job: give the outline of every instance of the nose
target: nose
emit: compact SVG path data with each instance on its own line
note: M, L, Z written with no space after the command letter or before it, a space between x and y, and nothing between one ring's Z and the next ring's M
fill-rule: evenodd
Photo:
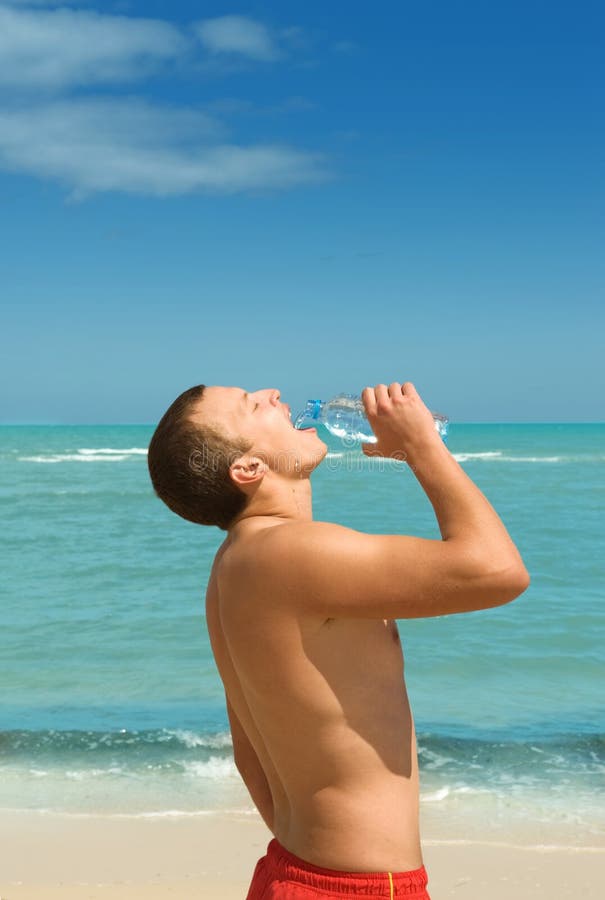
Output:
M281 395L279 389L262 389L254 392L254 395L259 402L268 403L274 406L277 406L280 400Z
M280 397L280 391L276 389L270 389L270 401L273 405L277 405L279 403Z

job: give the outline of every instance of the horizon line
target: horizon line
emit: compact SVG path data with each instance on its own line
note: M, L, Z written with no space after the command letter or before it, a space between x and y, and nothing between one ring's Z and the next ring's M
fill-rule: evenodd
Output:
M148 427L152 428L157 426L158 422L0 422L0 427ZM605 425L605 420L522 420L505 420L461 421L449 419L449 427L472 425Z

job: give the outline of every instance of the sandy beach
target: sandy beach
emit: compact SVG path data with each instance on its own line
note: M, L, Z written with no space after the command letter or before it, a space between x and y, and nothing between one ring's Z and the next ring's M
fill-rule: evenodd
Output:
M270 835L258 816L216 814L188 817L137 818L81 817L34 813L3 813L0 819L0 845L2 849L0 897L4 900L163 900L173 898L215 900L244 900L256 859L263 854ZM495 840L474 841L448 840L424 837L425 862L429 875L432 900L456 897L468 900L518 900L582 898L600 900L605 892L605 846L597 843L567 847L555 844L533 845Z

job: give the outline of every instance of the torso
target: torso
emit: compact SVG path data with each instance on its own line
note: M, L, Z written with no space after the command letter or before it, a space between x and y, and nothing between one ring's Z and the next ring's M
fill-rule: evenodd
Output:
M404 681L403 655L396 622L378 619L327 619L300 613L291 591L286 602L272 591L270 597L251 567L246 578L236 561L243 544L226 542L217 555L207 590L207 622L216 662L230 702L256 752L269 783L274 805L274 834L281 844L294 854L318 866L349 871L405 871L422 865L418 826L418 773L414 727ZM304 583L295 589L304 592Z

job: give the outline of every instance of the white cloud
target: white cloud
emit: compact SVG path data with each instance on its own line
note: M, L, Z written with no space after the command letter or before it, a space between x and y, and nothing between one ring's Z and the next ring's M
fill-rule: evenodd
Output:
M281 58L282 53L269 29L263 24L248 17L237 15L228 15L196 22L195 30L201 42L207 49L216 54L233 54L246 57L254 60L268 62Z
M203 113L154 106L133 98L65 100L26 109L0 110L0 168L61 181L76 197L106 190L161 196L199 192L232 192L286 187L319 181L326 177L320 157L288 146L269 144L246 146L224 143L221 125Z
M266 61L281 57L280 43L289 44L285 32L276 35L262 24L243 16L225 16L194 24L198 44L190 32L165 21L103 14L95 11L58 8L49 0L0 0L0 101L0 170L27 174L61 183L76 197L106 190L158 196L207 191L228 192L281 188L318 181L327 177L322 156L275 142L244 144L229 138L222 123L209 113L154 104L135 97L68 96L71 91L109 82L116 86L157 73L166 64L179 63L204 47L210 56L226 54ZM309 102L291 99L264 112L274 115L307 106ZM14 97L16 87L21 89L19 107Z
M82 85L101 82L128 80L143 77L159 64L176 59L186 51L187 41L174 25L159 20L103 15L93 11L61 9L51 10L16 9L0 5L0 84L55 89L75 84Z
M0 5L7 6L43 6L64 7L81 1L79 0L0 0Z

